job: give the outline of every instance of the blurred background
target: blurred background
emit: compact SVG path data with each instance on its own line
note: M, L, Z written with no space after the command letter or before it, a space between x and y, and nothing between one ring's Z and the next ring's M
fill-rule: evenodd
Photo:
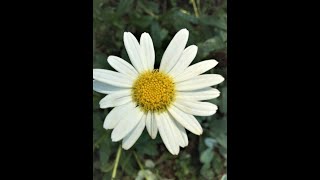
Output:
M112 55L118 56L130 62L123 43L123 35L124 31L130 31L139 39L142 32L148 32L153 39L156 55L156 69L159 65L162 55L173 36L182 28L187 28L190 34L187 46L194 44L199 48L197 55L192 64L209 59L216 59L219 63L216 67L207 73L218 73L227 78L227 5L226 0L158 0L153 1L141 0L93 0L93 24L94 36L93 47L94 54L93 61L93 68L113 69L107 62L107 56ZM227 79L223 83L216 86L221 92L221 97L209 101L218 105L219 109L215 115L208 117L197 117L204 130L203 136L196 136L188 131L189 145L185 148L181 148L178 156L172 155L167 151L158 133L156 140L150 138L146 130L130 150L122 150L117 173L116 179L141 179L155 180L160 179L183 179L226 180L227 160ZM99 102L103 95L93 91L93 180L110 180L119 143L111 142L111 130L105 130L102 125L105 117L111 109L99 109Z

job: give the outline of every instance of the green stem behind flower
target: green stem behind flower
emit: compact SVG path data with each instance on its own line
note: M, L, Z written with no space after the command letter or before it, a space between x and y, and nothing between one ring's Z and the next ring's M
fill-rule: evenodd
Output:
M133 153L138 164L141 170L144 170L143 166L135 151L133 151Z
M193 6L194 12L196 17L200 17L199 16L198 8L197 8L195 0L191 0Z
M120 143L117 153L115 163L113 170L111 179L115 179L118 165L121 154L122 148Z

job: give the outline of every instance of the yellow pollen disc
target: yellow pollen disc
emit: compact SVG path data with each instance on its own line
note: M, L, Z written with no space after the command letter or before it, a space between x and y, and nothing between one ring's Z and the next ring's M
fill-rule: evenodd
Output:
M132 90L132 95L133 99L143 111L147 112L150 111L162 112L166 110L166 109L173 101L175 97L175 86L171 77L164 73L160 72L157 69L152 71L147 71L140 74L135 82L134 82Z

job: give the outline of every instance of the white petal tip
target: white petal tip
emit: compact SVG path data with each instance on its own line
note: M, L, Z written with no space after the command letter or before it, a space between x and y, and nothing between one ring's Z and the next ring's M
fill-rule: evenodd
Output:
M218 61L213 59L208 61L212 62L211 63L214 68L218 63Z
M125 150L127 150L131 148L123 145L122 144L122 148Z
M198 49L199 48L195 45L191 45L187 48L196 48L197 51Z
M111 135L111 138L112 142L117 142L121 140L122 138L115 137L114 132L114 130Z
M203 134L203 130L199 131L194 135L198 135L199 136Z
M99 103L100 110L101 109L105 109L108 108L104 106Z
M223 76L219 75L216 77L220 80L217 81L220 81L216 84L218 84L222 83L225 79Z
M211 59L211 61L213 61L217 63L218 65L218 61L214 59Z
M195 132L192 133L199 136L203 134L203 130L201 130L203 129L199 130Z
M184 28L179 31L183 31L190 32L185 28Z
M104 129L109 130L109 128L107 124L105 125L104 123L103 127Z
M109 61L107 62L112 61L115 56L111 55L109 57L108 55L107 61Z
M187 35L189 35L189 31L185 28L183 29L182 29L177 33L183 33Z

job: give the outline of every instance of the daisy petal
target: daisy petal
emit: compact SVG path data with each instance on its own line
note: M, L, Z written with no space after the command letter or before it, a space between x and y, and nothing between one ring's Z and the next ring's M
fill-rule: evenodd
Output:
M203 74L205 75L200 75L192 78L185 81L180 82L176 83L176 90L181 91L190 91L204 88L216 85L224 81L224 79L221 75L217 74Z
M168 73L173 67L177 62L181 55L187 43L189 32L187 29L182 29L174 36L164 53L161 62L159 70L160 68L160 70Z
M143 115L141 120L140 121L136 126L128 135L123 138L122 144L122 148L126 150L129 150L127 149L131 148L141 135L145 127L146 119L146 115Z
M120 121L113 130L111 136L112 141L115 142L119 141L125 137L140 121L142 116L143 116L143 112L138 108L140 107L135 107L125 112L126 114Z
M211 69L217 65L219 63L215 60L207 60L195 64L189 67L179 75L176 78L175 76L175 81L178 82L184 81L190 79L199 75Z
M129 90L122 90L108 95L100 100L99 104L100 106L100 108L106 108L118 106L125 104L131 101L132 101L131 94L131 90L127 89Z
M168 123L167 124L167 119L161 114L156 114L155 112L155 116L156 118L157 124L159 131L159 133L166 147L171 154L176 155L179 153L179 145L177 144L176 143L174 139L174 135Z
M173 121L176 126L180 132L182 139L180 143L181 148L182 147L186 147L188 144L188 139L187 134L185 129L181 124L174 120L175 121ZM174 119L170 114L169 114L172 119Z
M198 100L206 100L213 99L219 97L220 93L220 91L214 88L209 87L207 88L191 91L187 91L185 92L181 91L179 92L178 90L176 98L178 99L185 100L183 99Z
M198 48L196 45L190 45L192 46L188 46L183 52L177 63L169 72L171 76L175 77L180 74L189 66L196 56Z
M108 94L119 91L119 90L123 90L124 88L114 86L104 83L94 80L93 81L93 90L100 93L104 94Z
M173 117L167 113L163 113L164 118L168 119L167 120L167 122L171 128L171 132L172 131L174 135L174 139L179 146L184 147L185 147L185 140L176 124L177 124L179 123L175 123L175 121ZM183 126L182 128L184 129Z
M155 139L157 135L157 133L158 131L156 122L154 113L152 113L149 111L146 117L146 127L148 132L152 139Z
M98 81L109 84L114 86L127 88L131 88L134 80L132 77L116 72L108 70L100 69L93 69L93 78Z
M218 108L216 105L208 102L193 101L179 100L177 99L174 105L186 113L198 116L210 116L216 113L216 112Z
M128 55L132 64L136 69L139 72L143 72L141 71L146 70L146 64L144 64L145 60L145 58L143 54L142 53L141 48L137 40L132 33L129 32L125 32L124 35L123 40L124 38L124 44Z
M168 110L173 117L174 117L176 121L178 121L180 124L191 132L197 135L201 135L203 131L202 127L201 126L197 120L193 115L187 114L174 106L171 106Z
M143 55L144 54L148 70L152 70L154 69L155 57L155 53L152 39L148 33L143 33L140 38L140 44L142 51Z
M103 126L106 129L111 129L115 128L115 127L126 114L122 112L127 112L128 109L130 109L134 108L134 104L132 103L128 103L123 105L113 108L110 112L109 112L105 119Z
M125 74L134 78L136 78L138 75L138 73L134 67L130 64L121 58L114 56L109 56L107 60L108 62L114 69L123 74Z

